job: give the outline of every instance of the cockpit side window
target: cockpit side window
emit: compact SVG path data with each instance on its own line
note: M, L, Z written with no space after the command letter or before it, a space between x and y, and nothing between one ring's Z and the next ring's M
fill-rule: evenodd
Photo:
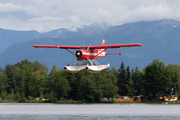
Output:
M84 50L88 50L88 47L84 47Z
M90 48L86 47L81 47L80 49L88 50Z
M91 53L94 53L96 51L93 49L89 49L90 54Z

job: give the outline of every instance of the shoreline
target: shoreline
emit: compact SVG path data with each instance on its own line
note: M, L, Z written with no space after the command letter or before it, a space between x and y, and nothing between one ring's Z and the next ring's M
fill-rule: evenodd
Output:
M58 101L53 103L56 104L180 104L180 100L179 100L175 102L158 101L154 101L142 102L125 102L109 101L103 101L97 102L81 101L66 100L62 101ZM4 100L0 100L0 103L52 103L54 102L44 101L30 100L22 101L24 102L14 101Z

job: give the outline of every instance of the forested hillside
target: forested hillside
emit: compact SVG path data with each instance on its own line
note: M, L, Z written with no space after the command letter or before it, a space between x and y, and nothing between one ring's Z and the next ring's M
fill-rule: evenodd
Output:
M17 64L6 65L5 69L0 68L0 100L16 101L23 102L27 100L32 100L38 97L47 96L50 102L57 102L58 100L67 99L79 100L93 102L99 102L103 98L114 98L118 96L117 94L124 96L126 95L130 96L144 94L142 95L148 96L152 101L154 97L165 95L170 95L180 93L180 66L178 65L170 64L166 66L163 62L156 59L141 71L136 66L135 70L130 68L130 66L127 66L122 62L118 64L119 69L111 68L113 69L107 69L95 74L89 72L85 70L81 71L76 74L69 73L63 70L57 69L55 64L49 74L48 72L48 68L43 64L37 61L33 62L29 61L26 59L16 63Z

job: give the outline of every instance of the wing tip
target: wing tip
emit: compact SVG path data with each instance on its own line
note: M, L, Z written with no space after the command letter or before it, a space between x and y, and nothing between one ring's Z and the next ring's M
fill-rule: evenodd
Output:
M37 45L33 45L33 47L38 48Z
M144 45L143 45L140 43L139 42L140 46L144 47Z
M143 46L143 47L145 46L140 43L137 43L138 46Z

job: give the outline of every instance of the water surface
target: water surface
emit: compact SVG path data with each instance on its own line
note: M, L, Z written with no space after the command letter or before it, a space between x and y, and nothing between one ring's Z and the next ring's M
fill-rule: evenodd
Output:
M23 119L32 120L59 120L63 119L70 120L72 119L77 120L81 119L82 120L87 120L91 119L96 120L106 120L104 119L111 120L160 120L164 119L165 120L173 119L174 120L180 120L180 105L176 104L167 104L169 105L163 104L48 104L40 103L42 104L36 103L0 103L0 119L7 120L12 120L10 119L19 120L25 120Z

